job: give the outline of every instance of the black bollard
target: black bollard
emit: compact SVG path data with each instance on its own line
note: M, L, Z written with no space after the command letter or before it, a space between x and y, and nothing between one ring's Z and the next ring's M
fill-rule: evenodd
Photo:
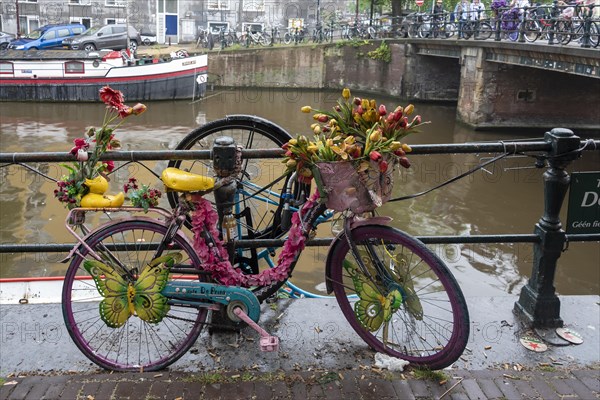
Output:
M562 228L559 216L561 207L570 183L570 176L564 169L582 153L578 150L580 146L580 138L567 129L557 128L545 134L545 140L552 143L552 149L549 154L549 167L544 174L544 214L535 227L534 232L540 239L534 245L534 257L531 277L526 285L522 288L519 299L515 304L514 312L530 325L535 328L555 328L563 325L563 321L560 316L560 301L555 293L554 280L557 261L560 256L566 242L566 235Z

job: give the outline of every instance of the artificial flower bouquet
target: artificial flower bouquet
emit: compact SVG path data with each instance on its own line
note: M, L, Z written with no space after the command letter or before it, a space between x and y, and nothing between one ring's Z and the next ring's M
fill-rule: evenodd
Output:
M132 107L124 104L123 93L106 86L99 90L100 98L106 106L106 110L103 123L100 128L89 127L85 137L74 139L74 146L69 153L77 157L77 161L67 164L61 164L70 172L57 181L58 189L54 190L55 197L69 209L76 207L100 208L121 206L125 200L122 192L116 195L108 195L104 193L108 190L108 174L113 171L115 167L113 161L100 161L101 156L108 151L120 148L120 143L115 137L114 132L130 115L139 115L146 111L146 106L140 103ZM135 198L138 204L146 210L150 206L156 205L156 200L161 193L155 190L150 191L145 185L139 190L134 178L129 183L125 186L130 198Z
M314 136L311 140L302 134L283 145L285 156L284 161L289 170L296 170L298 180L309 183L314 177L323 202L330 208L337 211L351 210L358 213L372 210L389 200L393 182L392 175L396 164L408 168L411 164L406 156L411 150L410 146L402 142L403 138L417 130L416 128L423 124L420 115L412 116L415 108L412 104L405 107L399 106L389 113L384 104L377 105L376 101L352 97L349 89L343 89L341 98L331 111L316 110L309 106L302 107L302 112L313 113L314 122L311 126Z

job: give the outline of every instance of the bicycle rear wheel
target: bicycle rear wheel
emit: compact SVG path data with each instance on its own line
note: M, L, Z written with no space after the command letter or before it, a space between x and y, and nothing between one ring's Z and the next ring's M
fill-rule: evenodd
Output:
M236 195L237 206L234 212L239 215L238 221L240 237L258 238L263 237L278 237L281 233L281 219L282 209L281 194L288 180L284 179L254 198L255 193L284 173L286 167L277 159L244 159L239 178L239 183ZM245 115L233 115L206 124L192 131L177 145L176 150L210 150L215 139L222 136L229 136L245 149L258 149L279 148L291 138L285 130L274 123L258 117ZM214 177L211 160L176 160L169 162L168 166L182 169L195 173ZM307 196L310 189L295 182L293 188L294 193L298 196ZM176 193L168 192L167 196L172 209L176 206L178 201ZM205 197L212 200L211 195Z
M480 22L479 27L476 38L474 39L482 40L486 40L490 38L492 36L493 30L490 24L486 22Z
M528 20L523 23L525 23L524 30L524 36L527 42L534 42L540 37L541 33L541 29L538 22L534 20Z
M78 253L72 260L66 273L62 296L62 311L68 332L79 349L92 361L103 368L119 371L150 371L162 369L177 360L194 344L206 321L207 311L180 304L162 304L157 292L144 292L142 275L145 268L158 255L152 247L162 241L167 231L166 227L149 220L128 220L109 225L91 234L86 240L86 244L103 258L104 269L101 275L107 284L103 294L98 289L99 285L90 278L89 263L94 260L84 246L80 246ZM183 236L177 235L170 244L168 252L180 254L181 258L177 265L200 270L200 262L191 245ZM142 311L136 307L136 315L131 315L127 308L127 301L120 301L135 292L134 300L145 305ZM167 281L183 279L206 279L205 275L185 275L170 273ZM156 313L162 317L159 321L149 322L137 316L145 309L149 314Z
M463 294L455 279L440 259L415 238L388 226L366 225L352 229L352 241L356 246L358 254L366 268L367 272L361 270L345 236L336 241L329 253L327 264L329 281L328 289L334 292L338 303L349 323L364 341L376 351L404 359L415 365L436 369L447 367L459 358L466 346L469 334L469 319L467 307Z

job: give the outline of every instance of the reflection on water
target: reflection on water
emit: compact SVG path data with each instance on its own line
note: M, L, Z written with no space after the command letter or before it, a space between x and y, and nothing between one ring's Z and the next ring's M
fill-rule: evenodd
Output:
M532 168L535 161L529 157L503 160L488 168L419 198L385 205L380 213L394 216L393 225L415 235L458 235L530 233L543 212L543 170ZM202 124L232 114L254 114L275 122L293 134L306 133L311 122L310 117L299 112L300 106L330 107L337 98L338 92L276 91L241 90L220 92L204 101L193 104L184 101L149 103L146 114L128 119L116 133L126 150L172 149L190 131ZM12 166L0 169L1 243L72 243L64 228L65 211L53 197L54 184L20 167ZM100 124L105 113L101 104L42 104L0 103L0 141L3 152L64 151L69 149L73 139L81 136L88 126ZM466 245L451 244L430 246L450 267L467 295L487 295L516 294L531 272L532 250L530 244ZM412 168L402 171L396 179L394 197L423 191L467 170L485 159L489 154L412 156ZM417 112L432 123L407 139L409 143L454 143L533 137L532 133L522 134L517 131L487 133L477 132L455 124L454 106L423 104L417 106ZM600 294L599 271L600 257L598 243L572 243L560 259L556 279L557 290L564 294ZM64 254L0 254L0 277L63 275L67 265L58 263ZM322 286L326 247L302 256L302 266L294 273L294 279L304 286ZM118 191L124 180L133 175L143 182L156 184L156 178L135 163L120 171L113 180L111 190ZM590 152L571 166L570 171L598 169L599 156ZM31 164L53 178L59 178L63 172L57 164ZM159 172L167 163L146 163L154 172ZM319 228L319 235L332 236L330 224ZM379 98L388 105L399 103L395 99ZM560 217L566 221L566 211Z

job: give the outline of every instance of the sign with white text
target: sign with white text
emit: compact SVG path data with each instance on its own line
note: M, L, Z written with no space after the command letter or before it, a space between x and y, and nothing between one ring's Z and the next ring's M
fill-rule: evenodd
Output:
M600 172L573 172L571 176L566 233L574 234L583 234L600 233Z

